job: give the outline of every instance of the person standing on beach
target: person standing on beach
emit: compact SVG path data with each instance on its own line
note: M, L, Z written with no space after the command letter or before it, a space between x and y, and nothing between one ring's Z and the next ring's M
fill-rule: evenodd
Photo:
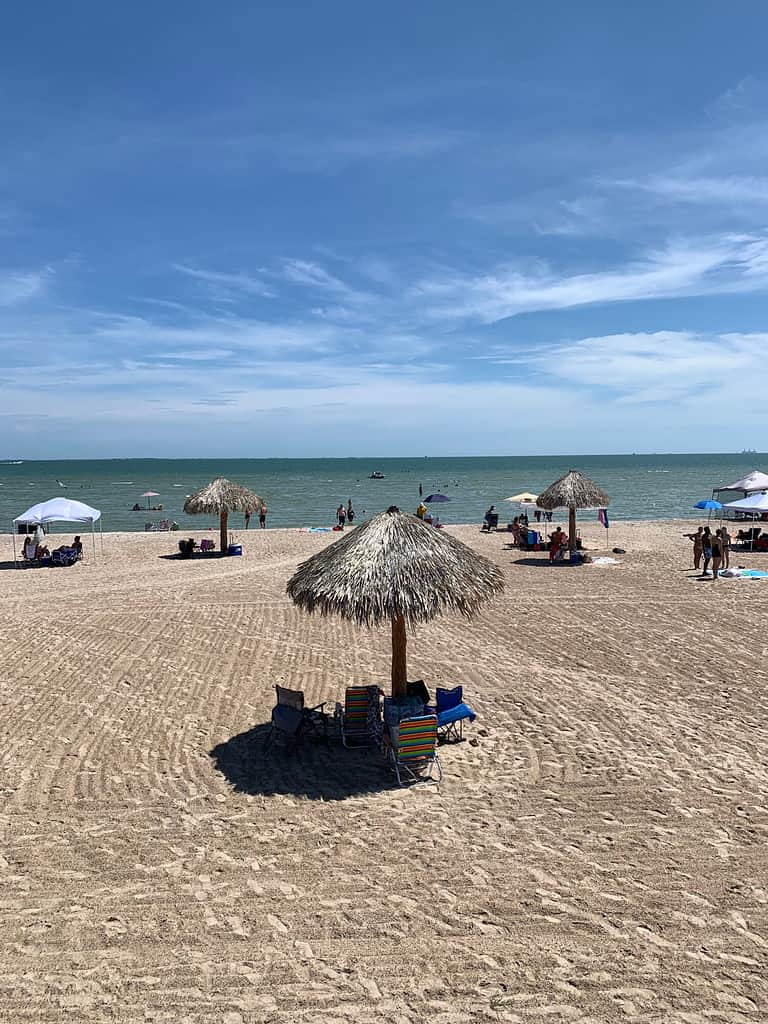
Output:
M704 561L702 571L702 575L708 575L708 570L709 564L712 558L712 535L709 527L704 527L702 534L702 553Z
M245 518L245 529L248 530L249 528L252 513L250 509L246 509L244 514Z
M267 508L266 505L261 505L259 513L259 524L261 529L265 529L266 525Z
M700 526L695 534L687 534L684 536L693 541L693 549L694 569L698 570L700 566L703 548L703 527Z
M419 497L421 498L423 494L422 484L420 482L419 484Z
M717 528L712 544L712 561L713 579L717 580L723 557L722 547L721 529Z
M731 542L731 537L725 525L723 525L721 529L721 540L723 561L722 566L723 570L729 568L729 561Z
M343 530L345 524L346 518L346 511L343 504L340 504L337 509L337 518L339 527Z
M352 503L351 498L348 499L347 514L347 520L351 526L352 525L355 517L355 514Z

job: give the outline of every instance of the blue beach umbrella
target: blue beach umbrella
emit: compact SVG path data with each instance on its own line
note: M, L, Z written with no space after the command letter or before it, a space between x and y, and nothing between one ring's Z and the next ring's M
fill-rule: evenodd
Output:
M712 513L713 511L722 510L723 506L721 503L713 499L707 499L697 502L693 507L694 509L701 510L708 510L708 523L711 519Z
M432 503L436 503L449 502L451 499L447 496L440 493L435 493L428 496L423 500L428 504Z

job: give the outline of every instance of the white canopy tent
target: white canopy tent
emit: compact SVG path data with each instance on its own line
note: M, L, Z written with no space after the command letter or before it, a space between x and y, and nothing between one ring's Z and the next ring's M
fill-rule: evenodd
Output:
M101 529L101 512L83 503L64 498L55 498L34 505L13 520L13 539L14 561L17 561L15 541L16 529L19 524L43 526L53 522L90 523L93 543L94 558L96 554L94 523L99 520L102 552L103 554L103 533Z
M742 499L725 504L723 508L741 512L761 513L768 512L768 492L762 491L763 492L754 493Z
M726 491L742 492L746 496L752 493L768 490L768 474L755 470L745 476L728 485L719 487L713 490L713 495Z

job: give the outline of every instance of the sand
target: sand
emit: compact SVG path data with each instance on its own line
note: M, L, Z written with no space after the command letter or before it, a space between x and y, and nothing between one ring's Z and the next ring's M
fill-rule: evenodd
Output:
M244 558L168 561L174 535L105 535L106 560L63 569L0 571L0 908L0 1020L11 1022L423 1022L754 1022L768 1020L768 632L768 581L700 582L690 571L689 523L636 523L613 527L609 539L629 552L613 567L550 567L504 547L508 537L459 526L451 531L504 566L508 591L473 622L446 617L409 636L409 675L433 686L462 683L479 716L465 743L440 748L445 778L440 789L397 790L377 754L311 744L295 755L262 751L275 683L304 688L311 702L341 698L346 683L388 682L388 636L336 620L308 619L288 602L283 587L298 562L335 537L274 530L249 532ZM737 555L734 561L768 569L768 555ZM592 523L583 530L587 543L605 542L602 528ZM2 537L0 558L10 558L10 537Z

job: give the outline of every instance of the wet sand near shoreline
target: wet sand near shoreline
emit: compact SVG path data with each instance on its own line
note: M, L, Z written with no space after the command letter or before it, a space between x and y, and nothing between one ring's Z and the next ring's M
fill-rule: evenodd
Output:
M263 746L276 683L305 690L309 702L342 700L345 684L389 682L389 631L364 631L341 620L306 617L284 595L295 566L337 536L281 530L239 532L244 558L169 559L181 534L104 534L105 555L95 562L85 536L85 561L71 568L0 570L0 914L0 1020L18 1022L397 1022L669 1022L673 1024L763 1022L768 1004L768 580L700 580L691 568L691 521L616 523L608 541L627 550L612 566L548 566L546 554L509 550L510 535L462 525L449 531L504 567L508 590L470 622L449 616L409 633L409 674L433 687L460 683L479 716L464 743L440 747L445 779L439 788L397 789L377 753L311 743L293 755ZM581 531L592 553L604 553L605 530L591 521ZM733 552L732 563L768 569L768 554ZM0 536L0 562L9 565L12 538Z

